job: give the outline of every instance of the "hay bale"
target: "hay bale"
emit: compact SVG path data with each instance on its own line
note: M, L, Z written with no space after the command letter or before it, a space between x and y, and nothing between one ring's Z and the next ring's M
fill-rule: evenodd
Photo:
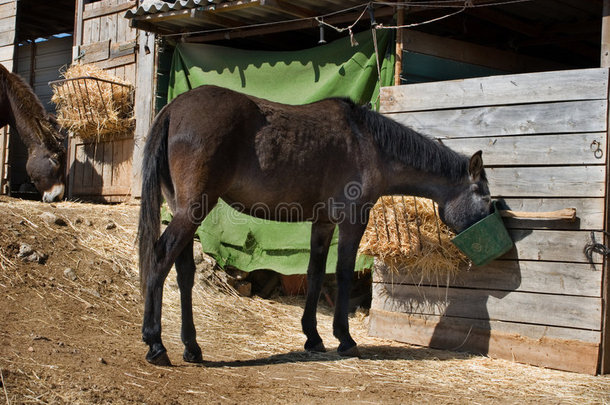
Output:
M90 64L74 64L61 73L64 80L52 84L53 92L52 100L57 106L57 119L61 126L74 133L85 141L96 141L116 139L130 135L134 128L133 105L133 88L131 84L110 74L97 66Z
M430 199L401 196L384 196L378 200L372 210L369 222L360 246L360 252L366 254L374 256L388 265L391 269L411 272L421 277L436 280L444 280L455 275L464 264L469 262L467 258L450 240L456 235L444 224L439 219L435 203Z

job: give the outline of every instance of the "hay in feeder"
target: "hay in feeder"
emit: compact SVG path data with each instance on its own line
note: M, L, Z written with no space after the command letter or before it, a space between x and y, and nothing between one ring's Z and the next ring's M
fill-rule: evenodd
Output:
M92 64L74 64L62 73L64 79L52 83L53 93L52 101L57 105L57 118L60 125L79 136L83 141L96 141L116 139L130 135L134 128L133 105L133 88L129 83L112 75L106 71Z
M439 219L434 202L428 199L402 196L386 196L379 199L372 210L369 222L360 246L360 252L377 257L392 269L412 273L424 279L435 280L445 280L454 276L464 264L468 262L467 258L450 240L456 235L444 224Z

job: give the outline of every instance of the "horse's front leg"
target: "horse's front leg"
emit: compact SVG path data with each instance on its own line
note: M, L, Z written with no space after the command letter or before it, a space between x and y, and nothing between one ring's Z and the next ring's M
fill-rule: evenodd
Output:
M307 272L307 294L304 312L302 319L302 327L307 339L305 345L305 349L309 351L320 352L324 352L325 348L317 330L316 312L325 273L326 263L329 246L334 232L335 224L313 222L310 244L310 257Z
M339 224L339 234L338 259L336 272L337 284L337 294L333 325L333 334L340 342L338 349L338 353L343 356L359 356L359 352L356 343L352 338L349 332L348 316L349 306L349 299L357 252L361 238L366 228L366 223L353 224L347 221Z
M194 277L196 269L193 254L193 241L191 238L176 260L175 264L177 273L177 280L180 291L182 321L181 332L181 338L185 348L183 355L183 359L188 362L197 363L203 362L201 350L196 340L196 332L193 319L192 302L192 290L194 283Z

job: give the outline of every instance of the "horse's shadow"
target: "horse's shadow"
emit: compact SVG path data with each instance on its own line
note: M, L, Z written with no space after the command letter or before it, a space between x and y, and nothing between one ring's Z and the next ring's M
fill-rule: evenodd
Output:
M489 308L490 300L501 300L520 287L522 278L518 250L515 245L503 258L483 267L472 269L467 277L473 289L468 291L468 296L451 296L445 295L443 303L445 307L430 339L429 347L485 355L489 355L492 336L494 314L490 314ZM531 234L532 230L525 230L512 234L513 241L518 242ZM487 281L477 284L477 273L483 276L482 278ZM494 280L492 285L488 284L490 280ZM466 313L464 307L468 308ZM523 220L513 220L518 222Z
M413 346L412 347L392 345L363 345L359 346L360 354L359 359L366 361L376 361L427 360L433 359L441 361L459 359L466 359L470 357L468 354ZM345 361L351 359L348 357L340 356L334 349L324 353L313 353L305 351L293 351L285 353L271 355L266 357L243 360L219 361L204 360L204 362L196 365L207 368L240 367L248 367L302 363L333 362Z

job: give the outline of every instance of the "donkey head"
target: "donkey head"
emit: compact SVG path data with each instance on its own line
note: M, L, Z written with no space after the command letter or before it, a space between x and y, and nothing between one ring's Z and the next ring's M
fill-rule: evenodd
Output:
M441 220L457 233L461 232L481 219L489 215L491 208L491 199L486 177L481 156L482 152L478 151L470 158L468 172L468 176L450 192L444 205L438 209Z
M30 150L28 159L26 165L26 170L30 178L38 191L42 194L44 202L52 202L57 199L62 200L65 188L64 184L65 180L64 176L66 161L65 153L61 152L52 152L43 145L36 145Z

